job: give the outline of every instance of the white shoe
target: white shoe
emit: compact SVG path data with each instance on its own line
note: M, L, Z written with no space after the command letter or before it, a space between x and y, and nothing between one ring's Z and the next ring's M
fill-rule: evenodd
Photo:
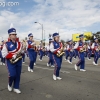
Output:
M47 67L49 67L49 64L47 62Z
M57 78L53 73L53 80L57 80Z
M68 63L71 63L69 62L71 61L67 60Z
M89 60L92 60L88 58L86 58Z
M2 65L2 62L0 62L0 65Z
M54 68L53 64L51 67Z
M28 71L30 72L30 67L28 67Z
M18 89L14 89L13 91L18 94L20 94L22 92Z
M5 65L5 63L2 64Z
M99 64L96 64L93 60L93 65L97 66Z
M72 64L72 62L69 63Z
M34 70L30 69L31 72L34 72L32 71Z
M11 88L8 84L8 91L12 92L10 91L12 91L12 86Z
M59 80L61 80L63 78L57 77L55 77Z
M76 72L78 67L76 64L75 64L74 69L75 67Z
M72 64L72 62L71 62L68 60L67 59L68 63Z
M25 63L24 61L23 63Z
M39 61L42 61L40 58Z
M79 70L85 72L87 70L81 69Z
M36 64L37 63L34 63L34 67Z

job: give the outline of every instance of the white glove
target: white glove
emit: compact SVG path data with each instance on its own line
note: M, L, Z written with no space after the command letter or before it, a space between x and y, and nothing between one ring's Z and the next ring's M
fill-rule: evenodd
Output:
M34 45L35 43L34 42L30 45Z
M83 50L83 48L80 48L80 50Z
M96 50L97 51L99 51L98 47Z
M11 57L15 59L16 57L16 55L14 55Z
M57 52L60 53L59 49Z

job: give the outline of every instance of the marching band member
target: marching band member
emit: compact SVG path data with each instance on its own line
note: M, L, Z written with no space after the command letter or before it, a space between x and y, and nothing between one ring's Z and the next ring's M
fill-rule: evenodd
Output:
M50 50L50 45L53 41L54 40L50 38L49 40L49 44L47 48L48 52L49 62L48 60L47 66L50 66L51 64L51 67L55 67L54 66L53 54Z
M44 55L44 49L42 41L39 46L39 49L40 57L39 59L41 62Z
M35 42L35 56L34 54L35 58L34 65L36 65L37 56L38 52L38 48Z
M95 36L94 38L94 43L92 44L92 48L94 51L94 58L93 65L98 65L98 62L97 64L99 57L99 47L98 40Z
M86 47L84 51L85 56L87 59L88 53L88 44L86 43L83 44L87 46Z
M59 42L59 34L58 33L54 33L53 36L54 41L50 44L50 50L53 54L53 56L55 68L53 76L54 81L55 80L59 79L57 80L61 80L62 78L61 79L59 75L60 71L62 62L62 55L60 56L57 55L60 54L62 49L63 49L63 46L61 42Z
M22 56L20 59L19 58L17 62L13 63L12 64L11 59L15 60L16 59L18 54L19 54L20 51L21 53L22 46L21 42L17 42L16 39L17 38L16 34L17 36L16 29L14 28L9 27L11 28L8 30L9 37L9 41L6 42L3 46L2 52L2 56L6 58L6 64L8 71L9 75L8 90L8 91L12 91L13 87L14 88L14 92L18 93L18 94L22 92L19 90L20 78L22 66L22 58L21 60Z
M43 49L43 56L45 56L45 53L46 49L44 45L42 51Z
M5 59L2 55L1 53L1 65L5 65ZM0 51L2 51L3 46L5 42L6 41L2 40L2 43L0 47Z
M87 54L88 58L86 59L91 60L92 50L91 46L91 42L89 42L88 45L88 56Z
M28 67L28 71L31 72L33 72L35 59L35 52L34 48L35 50L34 46L35 48L35 43L33 39L33 34L31 33L29 33L28 36L29 39L26 44L27 44L27 48L26 46L28 54L30 62Z
M69 52L69 57L71 57L67 60L68 62L68 63L72 64L73 52L73 47L72 40L70 40L69 43L68 47L67 45L67 49Z
M100 58L100 42L99 44L99 60Z
M66 45L66 41L64 44L64 48L65 56L65 61L66 59L66 48L67 50Z
M22 62L25 63L25 51L23 51L22 56Z
M29 57L28 52L26 49L26 56Z
M80 35L79 36L80 39L79 42L77 42L74 48L78 50L78 54L79 60L77 64L75 64L75 70L77 70L77 67L80 66L80 71L87 71L83 68L85 68L85 57L84 59L85 55L84 53L85 47L83 42L84 38L84 35L82 34Z
M48 56L48 53L47 46L45 46L45 56Z
M69 56L69 51L67 49L68 44L67 42L64 48L65 54L65 60L67 60Z
M0 65L2 65L2 55L1 51L2 49L2 45L0 45L0 56L1 60Z
M76 42L74 45L74 58L75 60L78 55L78 51L79 50L75 49L75 46Z
M25 48L22 53L22 62L25 63L25 58L26 48ZM24 39L22 42L23 45L26 45L26 41Z

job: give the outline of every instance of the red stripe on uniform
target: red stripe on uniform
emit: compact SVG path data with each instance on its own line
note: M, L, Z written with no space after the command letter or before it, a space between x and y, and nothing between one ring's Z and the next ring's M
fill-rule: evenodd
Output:
M18 42L18 49L17 47L16 51L12 52L9 52L6 57L6 59L11 59L13 55L21 49L21 44L22 43Z

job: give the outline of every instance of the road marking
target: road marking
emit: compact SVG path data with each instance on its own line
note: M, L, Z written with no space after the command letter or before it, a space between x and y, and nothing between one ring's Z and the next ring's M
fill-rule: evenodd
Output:
M53 71L55 69L45 68L37 66L35 66L35 68L47 70L49 70ZM60 72L65 73L71 73L69 71L65 71L61 70ZM23 64L25 66L29 66L24 64Z

